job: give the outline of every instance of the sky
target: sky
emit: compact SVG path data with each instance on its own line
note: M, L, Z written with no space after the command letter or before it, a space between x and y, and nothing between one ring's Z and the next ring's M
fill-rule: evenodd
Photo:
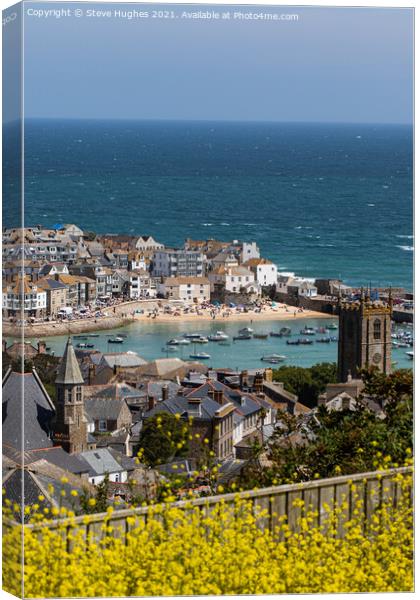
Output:
M175 11L176 19L86 17L88 8L102 9L100 4L49 3L24 3L25 114L27 118L168 119L207 120L410 123L412 119L413 63L412 11L408 9L267 7L209 6L208 10L298 14L299 21L211 20L181 18L182 11L195 10L190 6L174 6L106 4L105 9L150 11L157 8ZM41 17L29 14L28 10L75 9L80 7L86 12L82 17ZM200 5L195 9L205 11L207 7Z

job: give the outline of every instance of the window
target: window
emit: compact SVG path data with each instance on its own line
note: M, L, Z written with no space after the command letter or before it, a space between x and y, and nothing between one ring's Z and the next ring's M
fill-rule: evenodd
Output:
M379 340L381 337L381 323L380 319L375 319L374 324L374 338L375 340Z
M99 431L103 432L106 431L107 431L107 421L105 420L99 420L98 427Z

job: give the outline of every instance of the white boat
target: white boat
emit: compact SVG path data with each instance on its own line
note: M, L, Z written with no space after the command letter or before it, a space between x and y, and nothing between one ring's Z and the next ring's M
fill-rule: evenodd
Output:
M125 340L121 337L117 336L116 337L108 339L108 343L118 344L122 344L124 341Z
M414 353L413 351L410 351L406 352L406 354L410 360L413 360L414 358Z
M248 327L246 327L238 331L239 335L248 335L253 333L253 329Z
M191 341L188 339L183 338L183 339L178 340L178 345L190 345Z
M208 338L204 336L200 336L199 338L194 338L193 341L194 345L196 343L205 344L209 342Z
M165 344L168 346L189 345L191 341L183 339L178 339L174 338L170 340Z
M216 333L208 336L208 340L211 341L217 342L224 341L229 339L229 335L228 335L221 331L216 331Z
M286 356L282 355L274 354L270 354L272 355L266 355L261 358L262 361L272 363L274 364L282 362L286 359Z
M211 357L209 354L202 352L198 353L192 354L190 356L191 359L204 360L210 359Z
M183 338L190 339L195 339L203 337L202 334L198 333L185 333L184 335L183 333Z

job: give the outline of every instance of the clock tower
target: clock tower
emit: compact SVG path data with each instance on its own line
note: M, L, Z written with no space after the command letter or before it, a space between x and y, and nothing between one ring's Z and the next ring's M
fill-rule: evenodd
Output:
M347 381L349 374L353 379L358 378L358 370L364 368L375 366L382 372L388 374L391 370L391 332L392 302L391 293L387 303L379 302L373 302L362 289L360 301L349 303L339 301L339 331L338 354L338 378L341 383Z

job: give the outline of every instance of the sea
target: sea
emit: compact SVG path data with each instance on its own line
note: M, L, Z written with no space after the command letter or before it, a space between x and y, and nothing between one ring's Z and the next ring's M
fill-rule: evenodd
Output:
M276 263L279 269L310 277L340 278L350 285L399 286L412 289L413 261L413 159L411 126L385 125L217 122L29 120L25 122L25 223L51 226L61 223L76 223L84 229L104 233L146 234L167 245L179 246L186 239L256 240L263 256ZM5 204L12 198L16 180L7 173L16 172L5 162ZM14 212L6 210L4 224L12 224ZM5 127L6 144L13 126Z
M150 235L167 246L181 246L186 238L256 241L263 256L275 262L279 270L309 277L339 278L349 285L396 286L411 290L413 283L413 150L412 127L407 125L226 122L57 120L26 120L24 131L25 151L24 188L25 224L51 227L63 223L75 223L83 229L103 233ZM336 344L315 344L311 347L290 347L284 352L274 338L267 343L242 342L240 353L238 344L212 349L212 360L219 366L251 368L265 352L287 353L288 361L305 366L326 359L336 360ZM17 133L16 124L4 127L4 148L11 148L4 158L4 226L15 226L19 223L16 208L19 189L16 143ZM142 325L132 325L123 349L137 351L147 359L165 356L163 349L167 340L180 332L175 324ZM106 334L96 340L97 348L108 349ZM267 330L279 327L277 322L264 325ZM402 352L397 361L405 364L407 358ZM226 325L232 334L237 324ZM63 349L64 339L57 339L57 344ZM60 352L53 339L50 345Z

